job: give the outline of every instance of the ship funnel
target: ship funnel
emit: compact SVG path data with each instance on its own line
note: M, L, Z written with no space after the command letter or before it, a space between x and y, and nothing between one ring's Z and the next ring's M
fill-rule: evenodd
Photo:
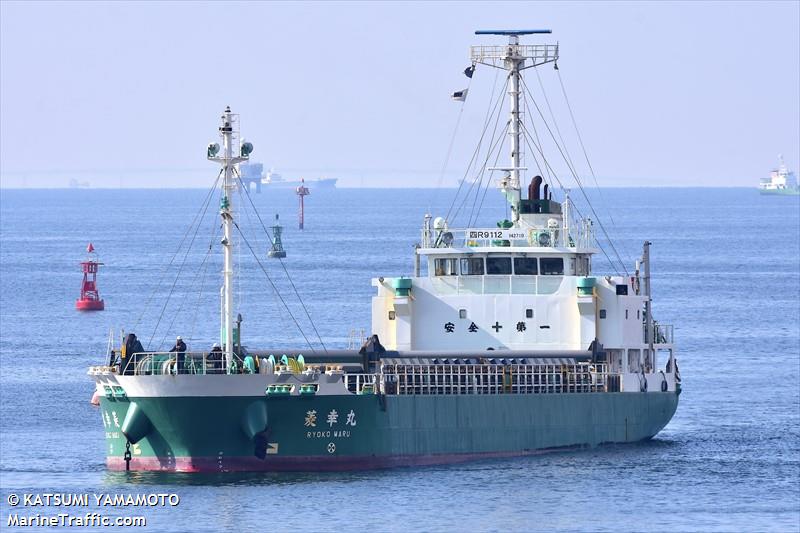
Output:
M529 186L528 191L528 200L538 200L540 197L540 189L542 182L542 177L537 175L532 180Z
M549 195L549 189L548 184L544 184L543 191L542 199L544 200L548 200L549 198L548 193Z

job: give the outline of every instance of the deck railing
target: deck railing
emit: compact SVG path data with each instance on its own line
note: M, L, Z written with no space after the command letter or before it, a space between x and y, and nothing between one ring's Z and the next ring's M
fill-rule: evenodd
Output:
M470 47L470 55L473 62L489 63L493 65L498 64L506 58L510 56L527 59L535 65L539 65L553 61L558 60L558 45L542 44L531 45L517 44L509 44L507 45L479 45Z
M674 326L670 324L665 324L653 323L653 344L673 344L674 340ZM645 343L649 342L647 334L647 325L644 323L643 330L643 339Z
M607 388L607 368L605 364L580 364L505 365L425 365L409 364L383 365L382 393L387 394L410 395L429 394L521 394L605 392Z
M479 364L383 364L379 373L342 373L342 380L348 392L355 394L416 395L466 395L583 393L606 392L619 389L609 388L611 375L605 363L586 363L568 364L521 364L515 365ZM119 372L126 375L225 374L243 373L243 360L235 354L230 372L226 372L224 358L220 361L206 352L187 352L184 356L183 367L178 367L177 354L168 352L146 352L133 354Z
M343 374L345 385L349 392L357 394L372 393L377 392L375 390L379 375L377 374L349 373Z
M230 369L226 369L226 362L225 355L221 353L199 352L186 352L183 356L183 364L178 366L178 354L174 352L140 352L131 355L120 363L120 374L131 375L164 375L187 374L215 374L242 373L244 366L244 361L240 356L233 354Z
M511 248L526 247L555 248L589 248L593 246L592 228L587 222L569 228L565 227L533 228L516 228L508 230L497 228L478 229L470 228L449 228L445 230L422 231L421 242L421 248L451 248L466 249L482 247Z

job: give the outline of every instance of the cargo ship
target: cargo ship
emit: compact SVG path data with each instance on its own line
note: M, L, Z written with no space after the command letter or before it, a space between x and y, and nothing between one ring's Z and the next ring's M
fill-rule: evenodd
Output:
M800 195L800 190L794 172L789 171L783 159L783 155L779 155L779 167L771 172L769 177L761 179L759 185L759 192L763 195Z
M271 168L262 179L262 186L277 189L295 189L301 186L308 186L315 190L335 188L338 180L337 178L317 178L292 180L288 180Z
M671 326L654 321L650 282L650 242L644 241L641 258L628 270L596 274L592 269L594 255L604 251L594 233L599 221L580 216L581 207L568 196L539 174L526 179L522 143L532 149L521 110L529 109L522 71L558 61L558 44L520 44L521 37L550 30L476 32L509 39L507 44L471 47L472 66L500 68L507 78L494 108L507 99L511 107L506 129L488 149L500 152L508 141L512 160L504 167L482 167L507 203L510 218L488 228L472 223L458 228L452 216L423 215L412 276L379 276L372 279L371 334L356 350L319 349L273 350L247 348L240 334L241 318L234 307L235 235L241 221L233 202L239 174L236 167L248 160L253 145L239 141L238 116L228 108L221 114L221 142L208 145L207 158L221 166L219 198L224 265L221 273L219 345L207 352L189 351L179 341L171 352L149 351L129 332L116 350L108 350L103 364L89 368L105 432L107 467L112 470L197 472L349 470L454 463L489 458L503 458L651 439L668 424L677 408L681 387Z
M306 179L288 180L271 168L265 175L262 163L247 162L239 165L240 178L244 184L255 184L259 193L262 187L272 189L290 189L294 190L298 187L305 186L312 188L316 191L322 189L331 189L335 188L338 180L337 178L316 178Z

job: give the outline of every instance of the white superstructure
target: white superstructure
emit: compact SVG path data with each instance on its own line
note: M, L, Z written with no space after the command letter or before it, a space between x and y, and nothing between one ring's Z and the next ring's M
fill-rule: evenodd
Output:
M471 47L472 61L508 71L507 86L510 108L508 132L512 157L509 166L488 169L503 173L496 185L508 202L511 220L498 221L496 228L453 228L445 218L425 215L420 243L415 250L415 276L410 278L374 278L372 284L378 289L372 304L372 329L389 350L474 354L503 357L519 353L546 353L606 351L610 371L622 373L627 390L667 383L671 391L675 385L672 327L654 323L650 312L649 242L645 243L641 260L636 263L634 275L595 276L592 272L592 256L598 252L591 219L572 219L573 206L567 193L564 202L557 202L541 176L535 176L527 187L526 199L521 186L525 169L521 145L524 126L520 111L520 71L558 60L558 47L549 45L519 45L519 35L532 32L485 32L509 36L509 45ZM658 369L666 364L669 380Z
M778 168L770 172L769 178L761 178L759 186L759 190L766 193L783 193L796 192L799 188L793 172L789 171L784 161L783 156L779 153L779 159L780 163Z

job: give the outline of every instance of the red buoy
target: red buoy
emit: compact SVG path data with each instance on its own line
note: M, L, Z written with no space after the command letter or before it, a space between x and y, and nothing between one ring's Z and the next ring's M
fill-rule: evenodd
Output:
M100 310L104 310L104 301L100 299L97 287L96 278L99 266L103 264L97 260L93 245L90 242L87 248L88 257L86 261L81 262L83 274L83 279L80 298L76 302L75 306L77 310L85 311Z
M304 178L302 178L300 186L296 188L296 193L299 198L299 229L302 230L304 229L304 196L309 195L311 191L304 185Z

